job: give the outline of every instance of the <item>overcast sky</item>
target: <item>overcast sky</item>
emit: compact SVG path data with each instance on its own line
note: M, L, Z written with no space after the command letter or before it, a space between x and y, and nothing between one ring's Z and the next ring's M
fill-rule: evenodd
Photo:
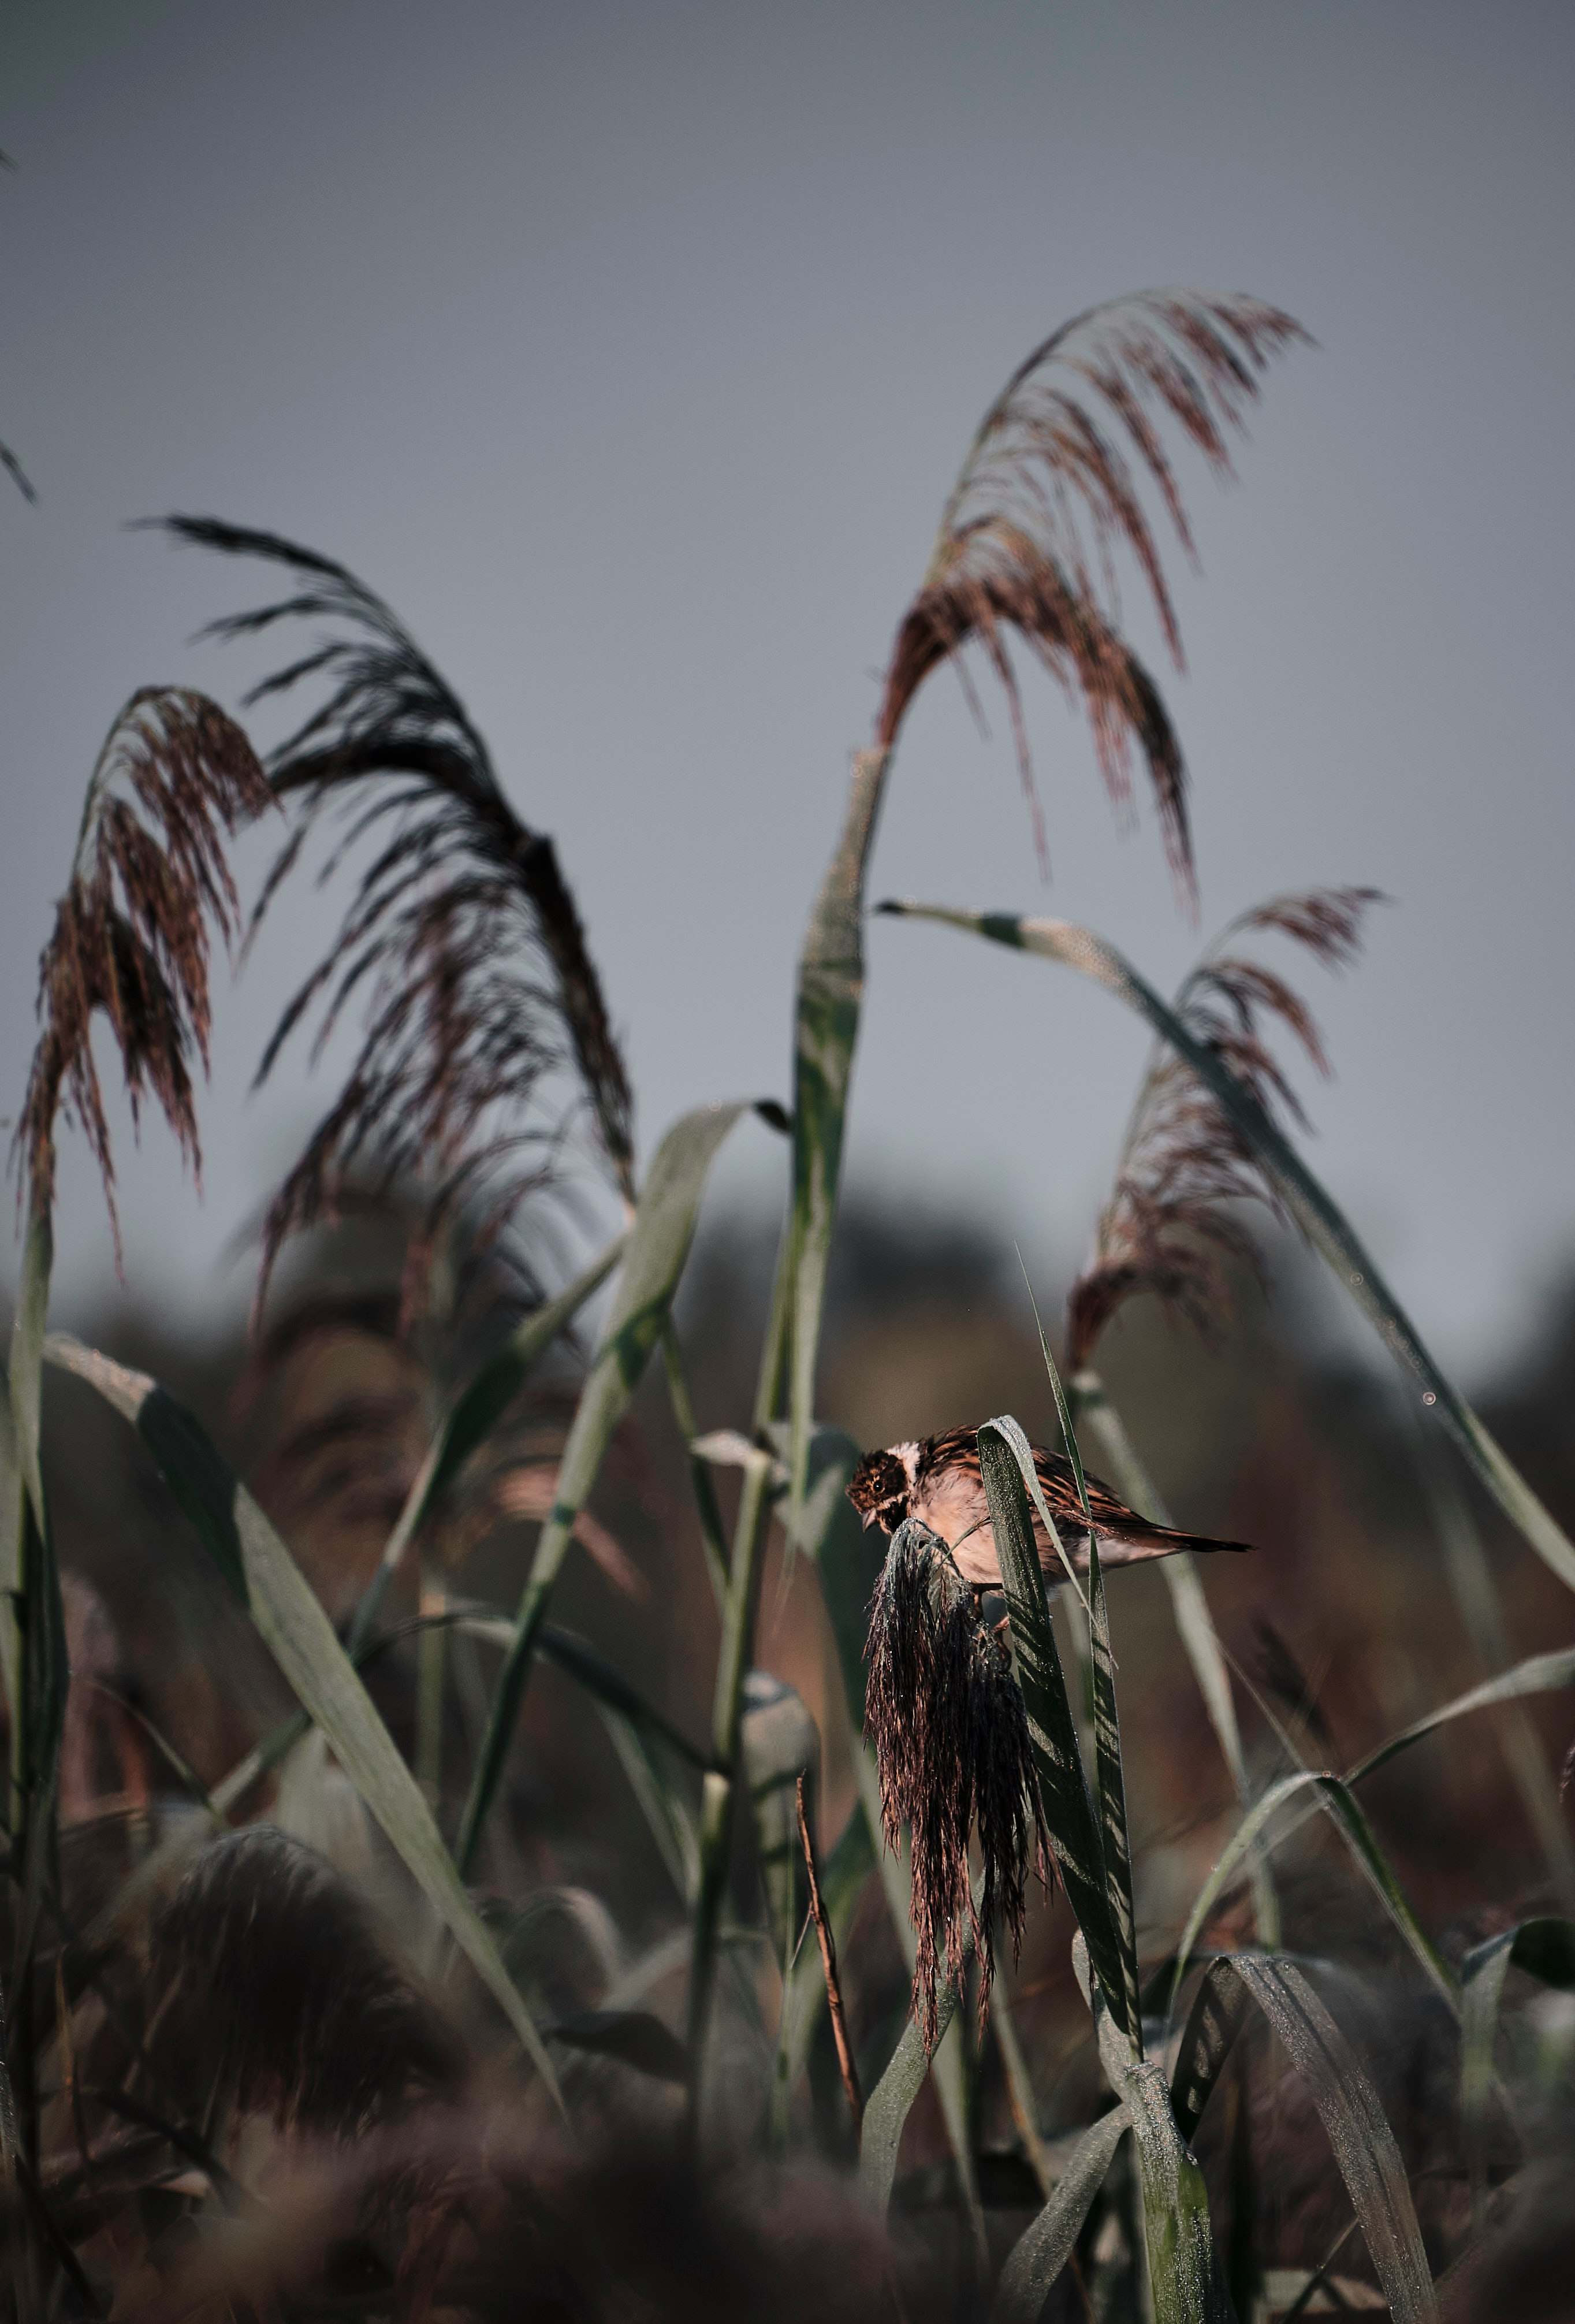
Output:
M1315 993L1340 1078L1314 1093L1315 1157L1447 1362L1472 1379L1511 1346L1575 1237L1571 1199L1570 667L1575 14L1566 5L953 1L411 6L396 0L10 0L0 80L5 304L0 426L41 495L0 499L6 813L0 865L0 1088L21 1095L36 964L101 733L134 685L180 679L236 700L247 665L189 636L264 580L122 528L128 518L196 509L292 533L347 561L394 603L470 706L524 815L556 835L632 1056L645 1151L677 1111L709 1097L786 1090L792 961L896 620L923 567L938 508L981 411L1024 351L1090 301L1156 282L1248 290L1289 307L1320 342L1276 367L1230 492L1187 468L1203 572L1176 576L1190 669L1168 692L1193 770L1204 931L1276 889L1352 880L1392 893L1359 973ZM1144 1046L1110 1001L1059 973L938 930L877 922L851 1144L854 1175L982 1210L1038 1255L1076 1252L1106 1184ZM1198 942L1174 908L1152 817L1117 835L1083 735L1044 682L1028 697L1055 875L1042 886L1003 719L981 740L947 673L909 722L880 842L872 889L1088 919L1170 985ZM161 1130L122 1157L131 1284L188 1305L215 1298L219 1253L310 1116L303 1077L248 1105L244 1085L272 1010L320 925L304 888L220 1017L200 1212ZM73 1165L60 1233L68 1301L108 1267L100 1206ZM781 1160L751 1129L730 1167L735 1192Z

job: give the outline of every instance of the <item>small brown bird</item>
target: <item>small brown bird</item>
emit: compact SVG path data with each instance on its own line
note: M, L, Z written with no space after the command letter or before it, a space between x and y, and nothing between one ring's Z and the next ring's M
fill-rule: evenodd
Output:
M963 1579L980 1591L1000 1589L1001 1578L973 1428L962 1427L917 1442L907 1442L864 1454L845 1488L866 1528L877 1523L889 1534L909 1517L919 1518L945 1542ZM1148 1561L1180 1552L1242 1551L1249 1545L1217 1540L1156 1525L1141 1517L1099 1480L1087 1474L1085 1480L1102 1564L1116 1565ZM1036 1446L1033 1452L1041 1490L1073 1565L1080 1573L1088 1571L1088 1526L1069 1461ZM1036 1510L1032 1512L1036 1544L1047 1583L1064 1580L1064 1570Z

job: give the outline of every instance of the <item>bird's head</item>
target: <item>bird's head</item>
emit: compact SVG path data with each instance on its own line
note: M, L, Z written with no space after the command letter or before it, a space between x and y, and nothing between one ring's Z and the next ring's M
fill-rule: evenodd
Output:
M905 1445L866 1452L854 1469L846 1488L847 1496L859 1512L865 1530L875 1525L892 1534L907 1516L912 1480L911 1465L903 1456L916 1452L916 1446Z

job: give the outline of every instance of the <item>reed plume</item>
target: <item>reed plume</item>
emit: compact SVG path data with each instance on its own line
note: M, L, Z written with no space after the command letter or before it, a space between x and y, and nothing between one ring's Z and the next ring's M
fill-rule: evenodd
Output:
M881 1822L887 1846L898 1849L904 1822L910 1829L911 1914L917 1943L911 2000L928 2047L938 2034L938 1982L943 1969L954 1987L961 1984L971 1935L980 1963L979 2004L981 2025L996 1967L995 1929L1003 1916L1017 1955L1024 1925L1028 1871L1047 1878L1046 1839L1025 1707L1004 1640L981 1619L975 1593L958 1572L943 1542L923 1524L910 1518L898 1526L878 1582L870 1611L864 1733L875 1750L880 1775ZM969 1835L977 1831L983 1879L975 1901L969 1864Z
M1157 1044L1128 1123L1112 1192L1100 1220L1093 1253L1073 1286L1068 1304L1068 1356L1073 1371L1089 1363L1102 1332L1128 1298L1147 1292L1206 1335L1229 1306L1228 1264L1233 1261L1262 1275L1259 1248L1236 1207L1248 1201L1264 1204L1283 1222L1287 1213L1253 1148L1220 1103L1172 1047ZM1283 1113L1305 1129L1305 1112L1265 1037L1271 1022L1290 1032L1322 1076L1331 1072L1319 1029L1305 1002L1281 976L1231 946L1241 938L1278 932L1331 971L1352 964L1359 952L1364 915L1382 897L1373 888L1349 887L1301 891L1274 899L1235 920L1192 972L1179 995L1175 1010L1187 1029L1272 1116Z
M232 950L242 916L226 847L241 827L272 804L268 781L244 731L211 700L188 689L150 688L135 693L115 721L91 775L67 890L41 958L37 1008L41 1026L13 1148L23 1159L27 1198L37 1214L47 1214L55 1192L55 1122L61 1109L83 1129L104 1184L119 1267L121 1250L110 1133L90 1036L96 1013L106 1018L120 1053L134 1126L148 1094L157 1103L198 1180L201 1158L191 1071L194 1056L206 1075L209 1065L211 931Z
M1256 299L1169 290L1141 293L1090 309L1057 330L1020 364L984 417L944 510L927 571L900 623L887 671L876 731L877 747L890 749L916 692L934 669L977 641L1004 690L1043 866L1047 858L1017 680L1005 634L1015 630L1069 696L1085 705L1101 771L1118 809L1130 813L1133 745L1147 763L1174 877L1190 899L1194 884L1183 752L1154 681L1122 634L1114 553L1124 547L1138 566L1177 669L1184 665L1178 622L1141 493L1145 482L1160 495L1184 553L1196 559L1185 508L1158 424L1171 420L1222 480L1232 475L1229 437L1240 431L1269 357L1307 335L1289 315Z
M546 1082L566 1066L583 1088L612 1181L626 1202L633 1199L632 1102L627 1075L576 908L549 838L521 822L500 785L488 748L457 697L387 604L345 567L284 538L207 518L170 517L164 525L180 540L285 567L296 586L285 597L210 623L204 634L232 640L302 620L329 625L315 646L250 690L247 705L290 691L309 678L328 682L328 696L269 757L272 790L295 809L292 830L268 878L253 922L260 921L325 810L343 809L344 829L320 876L327 881L363 839L382 842L361 875L333 945L286 1007L259 1068L260 1083L303 1019L318 1012L313 1056L319 1055L350 1002L366 995L360 1047L340 1092L272 1203L264 1226L259 1304L284 1240L335 1213L340 1189L357 1174L386 1188L413 1183L430 1186L435 1220L479 1202L500 1231L529 1194L556 1180L564 1126L525 1125Z
M203 1850L155 1927L155 1969L195 2001L198 2034L221 2054L242 2112L266 2112L277 2121L349 2135L388 2119L413 2099L454 2096L462 2081L465 2060L457 2038L430 1997L400 1967L366 1908L316 1852L272 1826L260 1825L217 1839Z

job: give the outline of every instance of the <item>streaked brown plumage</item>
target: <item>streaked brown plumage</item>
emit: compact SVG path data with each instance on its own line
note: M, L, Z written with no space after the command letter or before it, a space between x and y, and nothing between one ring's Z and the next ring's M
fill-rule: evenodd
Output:
M946 1543L960 1573L977 1589L999 1589L1001 1577L980 1466L975 1427L959 1427L939 1435L865 1453L845 1489L866 1528L874 1524L891 1533L908 1517L918 1517ZM1113 1565L1144 1562L1184 1551L1245 1550L1248 1544L1225 1542L1156 1525L1138 1516L1102 1482L1090 1474L1085 1478L1102 1563ZM1035 1446L1036 1469L1045 1499L1073 1564L1080 1572L1088 1570L1088 1527L1069 1461ZM1036 1511L1033 1516L1036 1542L1047 1584L1064 1579L1064 1569Z

